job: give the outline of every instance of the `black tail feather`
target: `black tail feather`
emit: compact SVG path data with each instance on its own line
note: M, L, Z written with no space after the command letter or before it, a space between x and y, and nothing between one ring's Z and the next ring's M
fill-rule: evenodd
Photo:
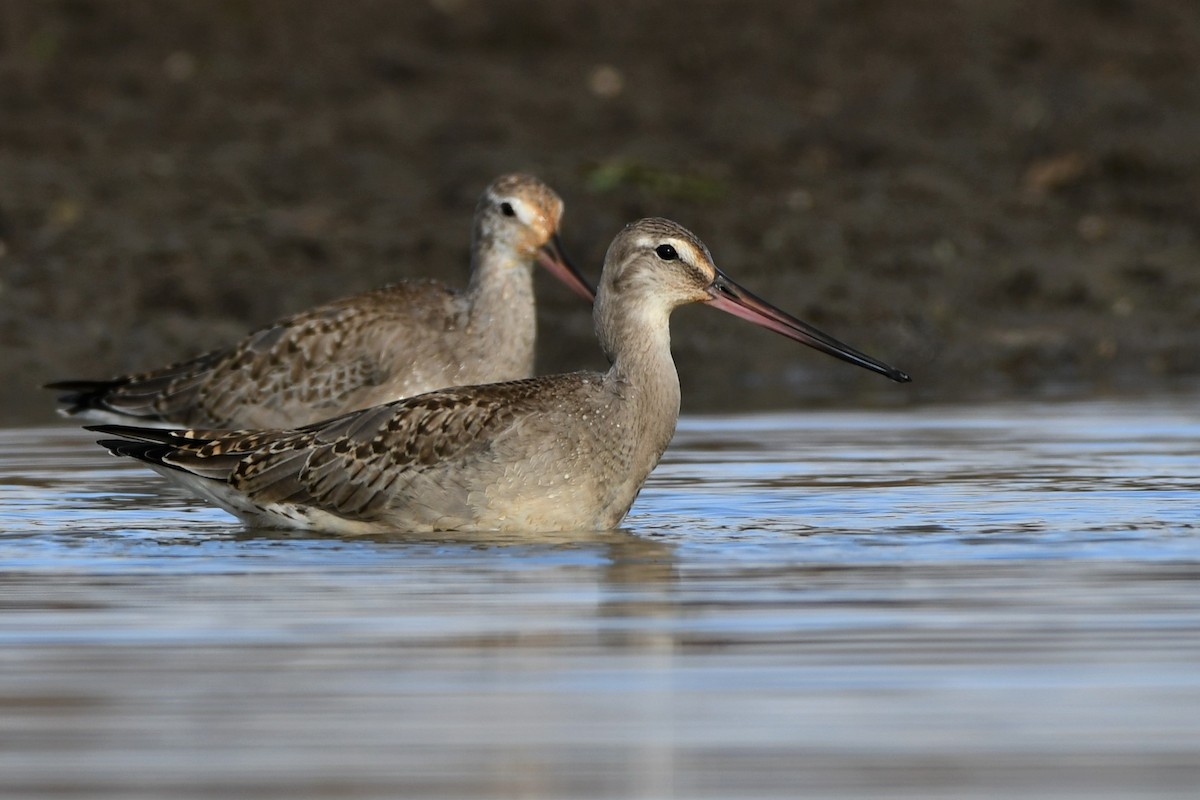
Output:
M85 425L84 430L110 435L122 437L122 440L169 445L174 445L184 442L196 442L179 435L180 431L173 431L168 429L152 428L115 424Z
M42 388L72 392L93 392L108 389L124 383L120 380L66 380L43 384Z
M110 451L113 455L131 457L147 463L158 465L186 472L187 471L165 460L177 451L172 445L152 442L134 441L123 439L100 439L97 443Z
M111 411L106 399L111 392L126 382L119 380L97 381L73 380L45 383L42 388L64 392L55 399L62 408L62 412L68 415L74 415L93 410Z

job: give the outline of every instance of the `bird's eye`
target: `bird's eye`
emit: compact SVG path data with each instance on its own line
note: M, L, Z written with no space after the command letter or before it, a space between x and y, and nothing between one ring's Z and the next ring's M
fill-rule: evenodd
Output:
M679 257L677 252L674 247L668 244L663 244L657 247L655 251L659 258L666 261L675 260Z
M515 210L511 203L507 202L503 202L500 206L501 213L508 217L512 217L516 216Z

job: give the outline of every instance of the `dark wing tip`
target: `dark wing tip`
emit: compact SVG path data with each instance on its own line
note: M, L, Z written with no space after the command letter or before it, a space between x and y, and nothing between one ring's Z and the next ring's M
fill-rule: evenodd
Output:
M175 452L175 448L169 445L155 442L134 441L126 439L101 439L96 442L115 456L130 457L148 463L159 465L174 469L181 469L165 460Z
M120 437L122 441L150 443L174 446L186 441L185 437L180 436L181 430L175 430L115 424L99 424L83 426L85 430L108 435Z
M125 435L136 432L142 431L147 429L131 426L115 424L99 424L95 425L87 425L83 426L84 430L101 433L116 435Z
M62 381L55 381L43 384L42 388L53 390L78 392L91 391L111 387L116 382L110 381L72 380L64 380Z
M127 384L125 380L92 381L86 380L65 380L43 384L43 388L63 392L55 401L61 406L61 413L72 416L95 410L116 413L123 413L112 406L110 399L114 392Z

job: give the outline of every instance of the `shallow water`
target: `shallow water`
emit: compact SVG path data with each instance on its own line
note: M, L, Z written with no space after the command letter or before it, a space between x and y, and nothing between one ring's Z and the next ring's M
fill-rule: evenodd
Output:
M495 798L1088 797L1194 798L1200 780L1200 404L1193 398L1114 403L1036 404L896 411L687 418L621 531L583 536L340 538L243 530L229 517L167 487L155 474L100 453L87 433L68 427L0 431L0 795L16 797Z

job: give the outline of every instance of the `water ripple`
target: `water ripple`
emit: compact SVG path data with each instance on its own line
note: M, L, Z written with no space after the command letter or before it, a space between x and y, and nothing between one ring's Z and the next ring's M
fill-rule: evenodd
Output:
M1057 796L1183 798L1200 785L1200 537L1195 503L1200 479L1200 416L1195 403L1166 399L1135 403L1037 404L895 411L689 417L620 531L557 534L336 536L254 530L164 484L156 475L101 453L88 434L67 427L0 432L0 795L155 797L660 796L791 798L804 785L825 796L936 797Z

